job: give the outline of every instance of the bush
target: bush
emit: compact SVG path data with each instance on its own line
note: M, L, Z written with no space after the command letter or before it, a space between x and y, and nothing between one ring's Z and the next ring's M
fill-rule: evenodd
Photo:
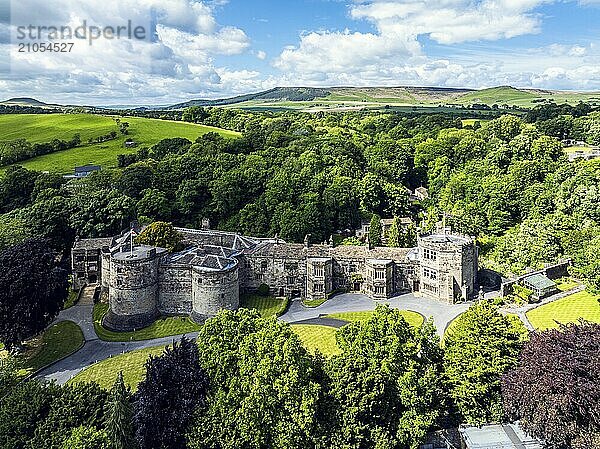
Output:
M513 291L514 295L528 303L530 303L534 292L532 290L520 285L516 284L513 287Z
M261 296L269 296L270 292L270 289L268 285L263 283L257 289L257 294Z

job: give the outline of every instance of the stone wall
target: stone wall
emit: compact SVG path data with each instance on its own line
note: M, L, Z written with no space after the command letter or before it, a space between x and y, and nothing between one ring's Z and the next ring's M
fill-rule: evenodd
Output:
M159 314L158 305L158 290L160 257L155 248L145 249L137 249L133 256L129 257L128 253L121 253L113 257L111 261L109 284L109 310L104 319L104 325L110 329L119 330L127 330L144 327L151 323Z
M159 276L158 308L161 313L167 315L188 315L192 313L192 275L190 266L166 265L160 265Z
M239 279L238 264L226 271L209 271L203 270L193 267L191 272L192 294L192 315L193 319L199 322L216 315L221 310L236 310L239 306Z

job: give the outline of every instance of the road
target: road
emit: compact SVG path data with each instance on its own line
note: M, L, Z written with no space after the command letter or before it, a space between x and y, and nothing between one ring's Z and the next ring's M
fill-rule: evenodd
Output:
M336 320L319 319L320 316L332 313L374 310L378 304L386 304L393 308L413 311L419 313L426 318L432 317L440 336L442 336L448 324L468 308L470 304L462 304L452 305L429 299L416 297L411 294L403 295L387 300L375 301L364 295L356 294L340 294L316 308L308 308L302 305L301 300L293 300L286 314L279 318L287 323L316 323L340 327L343 323ZM97 362L122 353L144 348L166 345L182 336L175 336L135 342L107 342L99 339L94 330L92 315L93 309L93 289L84 292L78 304L66 310L62 311L55 322L69 320L78 324L83 330L85 343L82 349L38 373L37 377L63 384L87 367ZM198 334L189 334L190 338L195 338Z

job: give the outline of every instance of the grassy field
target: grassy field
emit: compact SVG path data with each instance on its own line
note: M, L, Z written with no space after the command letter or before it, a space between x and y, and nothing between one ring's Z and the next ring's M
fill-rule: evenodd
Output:
M555 280L558 289L562 291L568 291L580 285L580 283L569 277L565 277L567 278L562 278Z
M317 351L326 356L330 356L338 354L341 352L336 344L335 335L337 329L332 327L319 325L292 325L291 328L300 338L305 348L309 351L313 353Z
M348 312L329 314L324 317L328 318L338 319L343 321L352 322L370 319L369 318L373 315L374 311L362 311L358 312ZM418 313L412 311L400 310L400 312L404 319L411 325L415 327L419 327L423 324L424 320L423 316Z
M84 342L83 332L78 325L70 321L64 321L52 326L38 338L31 340L26 344L28 348L21 358L23 366L27 373L32 373L80 349Z
M111 331L103 327L101 322L108 309L108 304L100 303L95 305L93 314L95 330L100 339L107 341L139 341L197 332L202 326L196 323L188 317L161 317L148 327L132 332L119 332Z
M96 382L103 388L107 390L111 388L118 375L122 370L125 383L130 386L133 390L137 389L137 385L142 381L145 374L145 369L144 365L147 359L152 355L156 356L161 354L166 346L158 346L160 347L147 348L133 351L110 358L90 366L82 371L72 379L68 383L85 382Z
M284 313L288 304L288 300L284 299L267 296L251 295L242 295L240 298L240 307L257 310L262 317L279 316Z
M600 309L599 296L593 295L586 291L582 291L571 295L557 301L539 307L528 312L527 316L532 325L538 330L542 330L559 327L559 323L564 324L576 322L580 319L582 319L600 324Z
M0 116L0 140L26 139L31 142L48 142L55 138L65 140L70 139L78 132L81 136L83 146L38 157L19 163L29 169L62 173L72 173L75 166L91 163L100 165L106 168L117 166L116 158L118 154L135 152L140 147L148 147L165 138L182 137L193 141L200 136L213 131L230 138L240 135L236 132L189 123L133 117L120 117L121 122L129 122L129 134L126 136L119 134L116 139L102 143L88 144L88 139L98 137L118 130L114 117L88 114L10 114ZM124 149L124 142L129 137L138 143L138 148Z

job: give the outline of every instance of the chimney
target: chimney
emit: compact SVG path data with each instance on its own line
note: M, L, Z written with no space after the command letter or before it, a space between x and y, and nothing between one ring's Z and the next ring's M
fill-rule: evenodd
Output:
M311 247L310 246L310 234L307 234L304 239L304 244L305 248Z

